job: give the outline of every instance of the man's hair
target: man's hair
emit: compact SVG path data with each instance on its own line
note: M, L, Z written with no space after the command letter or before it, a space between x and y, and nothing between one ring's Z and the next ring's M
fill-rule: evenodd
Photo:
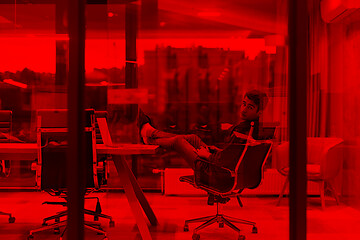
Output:
M268 99L267 94L261 91L257 90L252 90L245 93L245 97L246 97L250 100L254 102L258 107L258 111L263 110L266 108L268 101Z

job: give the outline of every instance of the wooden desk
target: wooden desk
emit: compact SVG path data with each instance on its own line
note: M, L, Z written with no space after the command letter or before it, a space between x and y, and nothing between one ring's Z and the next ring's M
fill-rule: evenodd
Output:
M113 155L113 160L119 176L123 185L125 193L139 229L141 235L144 240L152 239L143 212L148 219L151 225L155 226L159 223L151 207L126 161L126 156L132 155L155 154L158 146L154 145L132 144L122 144L115 147L108 147L103 144L97 144L96 149L98 154L108 154ZM36 143L0 143L0 159L13 160L34 161L38 156L38 148Z
M145 219L143 213L144 212L149 221L151 225L156 226L158 223L157 219L152 209L138 183L126 161L126 156L132 155L149 154L155 154L158 146L154 145L132 144L123 144L116 147L108 147L102 144L97 144L97 153L102 154L109 154L113 155L113 161L117 170L119 176L123 185L126 196L134 216L141 235L144 240L152 239Z

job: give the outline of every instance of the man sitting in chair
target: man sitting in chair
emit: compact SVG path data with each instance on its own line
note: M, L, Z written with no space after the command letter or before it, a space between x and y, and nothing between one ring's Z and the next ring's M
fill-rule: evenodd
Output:
M158 145L166 149L174 150L182 156L193 170L195 170L195 175L199 172L201 176L201 181L215 187L220 185L223 186L229 185L226 183L232 179L224 174L228 175L228 171L220 172L211 168L210 163L230 169L234 168L242 152L244 144L248 138L251 140L258 139L259 127L259 116L267 105L268 99L266 94L258 90L253 90L246 93L242 101L240 112L240 122L226 131L225 138L225 146L221 149L214 146L209 146L202 141L199 137L193 134L185 135L178 135L161 131L154 128L151 124L151 119L140 110L138 122L141 139L144 144ZM252 136L248 136L251 128L253 122L253 129ZM205 161L197 161L200 158Z

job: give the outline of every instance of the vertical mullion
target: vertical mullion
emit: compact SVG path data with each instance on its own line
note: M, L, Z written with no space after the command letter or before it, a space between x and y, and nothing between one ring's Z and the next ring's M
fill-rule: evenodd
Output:
M125 53L126 57L125 74L125 88L138 88L137 69L137 61L136 44L138 28L138 6L129 2L125 7ZM127 117L130 121L134 121L137 115L137 104L130 104L127 108L128 110Z
M308 32L308 21L307 0L289 0L288 24L289 44L289 135L289 139L290 179L290 207L289 212L290 220L290 240L306 240L306 188L307 184L306 169L307 156L306 135L307 131L306 127L307 119L307 84L308 70L307 66L308 60L307 54Z
M84 102L85 62L85 0L68 0L68 17L69 39L69 66L68 99L68 120L69 132L68 137L69 147L67 161L68 213L67 235L70 240L84 240L84 203L85 181L85 146L84 127L85 125Z

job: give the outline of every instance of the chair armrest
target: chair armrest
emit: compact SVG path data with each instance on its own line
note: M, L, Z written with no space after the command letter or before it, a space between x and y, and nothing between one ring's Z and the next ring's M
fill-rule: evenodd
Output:
M229 172L230 172L231 176L234 176L235 175L235 171L234 171L230 169L220 165L213 162L208 161L207 159L199 158L196 160L195 161L195 167L198 161L209 164L210 165L216 168L225 170Z

